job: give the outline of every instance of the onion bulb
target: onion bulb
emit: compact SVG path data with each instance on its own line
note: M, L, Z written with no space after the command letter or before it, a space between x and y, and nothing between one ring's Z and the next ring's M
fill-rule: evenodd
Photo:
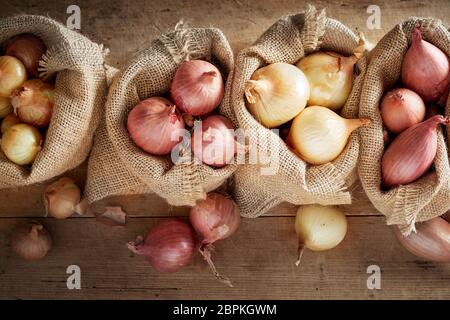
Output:
M155 270L165 273L175 272L190 263L194 254L195 244L195 237L194 232L191 226L179 219L171 218L161 222L151 229L145 239L141 236L138 236L135 241L129 242L126 246L135 254L144 256L146 259Z
M217 271L211 257L211 253L214 249L213 245L216 241L225 239L232 235L237 229L240 223L240 211L234 201L218 193L210 193L205 200L200 200L190 211L190 220L193 227L200 236L202 240L200 250L200 252L207 262L216 278L228 285L232 286L230 281L226 278L220 275Z
M296 265L298 266L305 248L314 251L322 251L331 249L337 246L345 237L347 230L347 221L343 212L338 208L334 206L308 205L300 207L297 212L295 220L295 230L299 240L298 258Z
M13 108L11 104L10 98L0 97L0 119L4 118L5 117L13 112Z
M128 116L127 127L131 138L135 143L139 147L148 153L155 155L164 155L169 154L172 150L179 142L181 138L180 130L184 129L184 123L182 117L177 114L175 105L165 98L157 97L153 97L142 101L132 109Z
M317 165L326 163L331 161L338 157L344 149L348 141L350 134L359 127L370 124L370 119L346 119L341 117L333 111L327 108L319 106L306 107L293 121L288 138L289 143L299 155L302 159L311 164Z
M425 102L429 102L438 101L447 91L450 84L450 67L448 57L438 48L432 44L422 39L421 27L419 26L412 31L412 42L410 47L406 53L403 59L401 74L402 80L405 86L419 94Z
M1 149L9 160L19 165L28 165L33 163L37 155L41 149L42 137L39 131L35 128L27 124L16 124L7 130L3 135L1 141Z
M26 260L34 261L35 260L39 260L45 257L50 250L52 246L52 240L50 235L47 231L42 225L38 224L31 223L31 224L22 225L15 230L11 239L11 246L14 252L19 256Z
M426 112L426 108L424 103L420 96L413 91L405 88L398 88L389 92L383 97L380 108L383 122L388 130L393 133L399 133L412 126L424 120Z
M14 125L21 123L20 119L13 113L11 114L10 114L4 118L1 124L1 133L4 134L8 129Z
M76 206L80 203L81 193L79 187L75 183L73 179L65 177L62 177L57 181L48 186L45 192L44 197L44 202L47 214L57 219L64 219L69 217L76 212Z
M354 66L358 59L354 55L347 57L334 52L318 52L305 56L295 65L303 71L307 78L310 85L310 97L308 101L308 106L318 105L329 108L333 110L339 110L344 106L350 94L353 84L353 80Z
M195 157L204 163L211 166L218 167L222 167L232 162L237 151L237 143L235 140L233 126L230 120L220 115L212 115L201 121L199 126L194 126L194 132L192 138L192 149Z
M38 66L39 68L39 62L46 50L46 46L42 40L36 36L31 34L20 34L8 40L5 47L5 55L13 56L19 59L24 65L29 76L35 78L39 78Z
M269 128L277 127L289 121L299 114L305 107L307 102L310 97L310 86L306 77L302 71L294 66L286 63L273 63L254 72L250 80L248 80L245 86L245 95L249 112L263 125Z
M22 122L41 128L49 125L53 111L54 99L54 86L46 83L39 79L33 79L25 82L19 89L15 90L12 94L11 102L14 108L15 113L17 114Z
M179 109L183 112L195 116L205 115L209 113L219 106L224 96L224 82L219 69L207 61L199 60L190 60L182 63L177 70L172 81L170 91L171 98Z
M14 57L10 56L0 56L0 97L10 97L13 91L21 86L25 82L27 78L27 74L24 66L21 61Z
M383 155L381 165L383 182L384 186L389 188L410 183L418 179L431 167L437 152L437 125L442 124L448 125L449 121L440 115L436 115L425 121L408 128L395 138Z
M416 231L407 236L402 235L396 226L394 230L398 240L407 250L416 256L430 261L443 262L450 262L450 224L441 217L436 217L430 220L416 224Z

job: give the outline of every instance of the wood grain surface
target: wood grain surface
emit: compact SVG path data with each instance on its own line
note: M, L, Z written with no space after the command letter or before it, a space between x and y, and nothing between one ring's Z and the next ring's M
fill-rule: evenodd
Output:
M212 299L450 299L450 265L421 261L405 251L397 242L390 227L386 226L384 217L372 206L358 183L352 187L353 205L343 206L349 221L349 232L343 243L336 249L321 253L306 252L298 269L294 265L297 243L293 229L293 217L297 208L289 204L283 204L272 210L267 216L256 219L244 219L241 227L232 238L217 244L214 258L220 271L231 278L236 287L228 288L215 280L201 259L197 257L192 265L175 274L157 274L142 258L132 255L124 245L166 216L186 216L188 208L171 207L155 195L108 198L95 204L94 211L101 212L106 205L121 205L130 217L128 225L124 228L107 227L96 222L92 214L60 221L43 217L42 193L47 183L19 189L0 190L0 299ZM249 45L282 15L303 11L306 1L290 0L251 1L247 0L172 0L168 1L82 0L75 3L81 7L81 32L96 42L102 43L111 50L107 63L119 68L138 51L148 46L151 41L183 19L191 26L214 26L223 29L235 53ZM411 16L429 16L441 19L450 26L450 3L446 0L401 0L365 1L342 0L338 1L308 1L318 7L325 7L329 16L339 20L351 28L365 33L369 40L375 43L397 23ZM14 226L33 220L41 221L51 231L54 241L54 248L45 259L36 263L23 262L11 252L9 240ZM74 1L15 1L3 0L0 17L26 13L47 15L64 23L68 16L66 9ZM82 274L82 290L68 290L66 268L74 264L80 266ZM366 26L368 5L378 5L381 10L381 30L369 30ZM366 283L368 276L367 267L374 264L381 268L381 290L368 290ZM83 185L86 178L86 163L67 174Z

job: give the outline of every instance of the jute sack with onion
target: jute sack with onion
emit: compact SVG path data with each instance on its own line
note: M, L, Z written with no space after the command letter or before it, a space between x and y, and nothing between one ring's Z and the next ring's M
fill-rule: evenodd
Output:
M86 196L90 203L112 195L122 195L155 193L167 200L170 205L178 206L183 205L194 206L198 200L206 198L207 193L219 187L235 171L236 165L232 163L220 167L210 166L191 156L187 160L175 164L170 154L173 147L161 144L152 152L144 150L149 147L134 137L139 135L140 130L147 130L150 126L130 127L130 119L136 120L150 118L138 115L139 109L146 108L145 104L167 108L172 124L180 125L184 123L181 111L183 100L177 101L172 86L177 70L181 70L186 61L195 61L202 66L206 60L219 69L204 74L216 76L219 70L223 80L227 79L234 63L232 51L226 38L220 30L213 28L187 28L179 23L173 32L168 33L153 41L150 47L141 52L124 67L115 77L110 89L106 105L106 115L99 129L89 163ZM190 149L184 148L185 155L189 155ZM229 80L225 86L225 92L230 85ZM149 136L159 136L156 132ZM166 96L170 91L171 97Z
M23 153L28 153L29 150L22 151L6 150L0 151L0 188L18 187L41 182L50 179L78 166L85 160L91 149L94 133L98 125L106 94L106 80L104 64L104 57L105 53L102 46L91 41L82 35L47 17L27 15L22 15L8 18L0 19L0 43L4 43L13 37L26 34L36 36L43 42L46 48L39 63L39 69L35 65L34 73L27 70L28 76L35 78L31 83L41 82L37 77L45 80L56 76L53 109L44 143L38 146L37 154L33 160L27 161L31 166L20 165L21 159L14 159L12 155L19 156ZM19 129L25 126L40 136L39 131L29 125L21 124ZM16 111L21 119L28 113L21 114L22 110ZM12 134L4 134L2 139L7 140ZM9 132L4 130L7 122L3 121L2 131ZM2 148L7 146L7 141L3 141ZM3 74L2 77L6 79L9 75ZM16 59L9 56L5 59ZM25 52L15 52L20 55ZM30 140L21 140L25 143ZM12 149L18 147L13 145ZM16 160L15 164L11 159Z
M446 140L450 132L441 125L448 124L449 104L445 103L448 92L449 79L450 33L440 21L426 18L411 18L395 27L383 37L372 52L362 89L359 116L372 119L372 127L362 128L360 132L361 154L358 169L361 182L369 198L376 208L386 216L388 225L397 225L405 236L416 230L415 224L440 216L450 208L450 170ZM383 129L383 124L390 132L394 132L403 124L408 128L397 135L392 135L390 146L385 142L387 133ZM415 120L417 115L421 116Z
M297 109L294 114L321 113L328 117L330 113L340 123L357 117L362 79L364 79L366 58L362 54L364 46L360 45L358 37L349 29L341 23L326 16L324 11L319 12L311 6L303 13L283 17L273 25L250 47L240 52L235 65L231 95L226 115L234 120L237 126L245 131L245 135L249 142L249 150L246 164L239 166L234 179L235 186L234 195L243 216L256 218L282 202L287 202L298 205L315 203L325 205L347 204L351 202L351 196L347 188L354 181L359 149L359 145L356 132L349 133L348 142L338 157L331 161L318 165L309 164L291 149L283 138L283 127L280 134L269 130L271 120L277 126L277 116L270 120L268 125L263 125L264 119L252 115L248 108L248 85L254 85L252 76L267 66L271 68L282 63L285 69L298 68L294 65L304 57L318 51L332 51L342 55L334 61L335 71L341 72L341 61L349 62L350 74L353 78L353 84L347 100L339 112L340 116L327 108L306 107L301 113ZM359 59L349 61L350 57L359 53ZM302 81L301 77L292 83L298 83ZM285 95L293 91L287 88ZM279 102L270 107L276 108ZM265 110L263 105L259 111Z

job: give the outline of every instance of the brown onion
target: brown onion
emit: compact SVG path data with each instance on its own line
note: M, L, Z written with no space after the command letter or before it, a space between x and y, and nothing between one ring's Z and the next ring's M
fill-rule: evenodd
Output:
M53 111L54 101L54 86L46 83L39 79L33 79L25 82L19 89L15 90L12 94L11 102L14 108L15 112L19 117L22 122L41 128L49 125Z
M4 134L8 129L17 124L21 123L20 119L14 114L12 113L4 118L1 124L1 133Z
M38 260L44 258L52 246L52 240L50 235L45 228L41 225L32 223L32 224L23 225L17 228L14 233L11 240L11 246L15 253L21 257L26 260Z
M0 119L4 118L5 117L13 112L13 108L11 104L10 98L0 97Z
M131 138L138 147L151 154L156 155L165 155L170 153L174 147L178 144L181 139L180 130L184 129L184 123L182 117L177 114L175 105L165 98L157 97L153 97L142 101L132 109L128 116L127 127Z
M41 149L42 139L41 133L35 128L27 124L16 124L7 130L3 135L0 144L3 152L9 160L19 165L29 165L33 163Z
M63 177L58 180L47 187L44 196L44 202L47 214L57 219L64 219L69 217L76 212L77 206L80 202L81 196L81 192L79 188L75 183L74 179Z
M429 119L413 126L407 129L397 136L384 153L381 166L382 170L383 184L387 187L393 187L410 183L421 177L431 166L436 155L437 149L437 126L440 124L448 125L448 120L439 114Z
M177 70L172 81L170 91L171 97L175 104L182 112L190 114L194 116L206 115L220 105L224 95L224 84L222 76L219 70L215 66L208 62L201 60L191 60L182 63Z
M384 124L389 131L393 133L399 133L415 124L424 121L426 110L425 105L420 96L413 91L405 88L397 88L387 93L383 98L380 106L382 119Z
M141 236L138 236L135 241L130 242L126 245L133 253L144 256L153 268L158 271L165 273L174 272L189 264L193 257L195 246L195 237L194 232L188 224L179 219L170 218L158 224L150 230L145 239Z
M39 68L39 62L46 50L46 46L42 40L36 36L32 34L20 34L8 40L5 47L5 55L13 56L19 59L24 65L29 76L35 78L39 78L38 66Z
M438 48L432 44L422 39L421 27L419 26L412 31L412 42L410 47L404 57L402 65L402 82L409 88L413 90L421 96L425 102L438 101L447 91L450 84L450 67L448 57Z
M210 193L205 200L200 200L190 211L190 220L193 227L201 237L202 241L200 252L207 262L216 278L230 286L232 286L230 281L226 278L220 275L217 271L211 257L211 253L213 249L213 245L216 241L225 239L232 235L237 229L240 223L240 213L239 209L233 200L217 193Z
M437 217L430 220L416 224L416 233L411 233L408 237L401 234L397 227L394 228L395 234L402 245L410 252L418 257L431 261L442 262L450 262L450 223L439 217Z
M26 81L27 77L26 70L24 66L21 61L14 57L8 56L0 56L0 97L10 97L13 91L18 88Z

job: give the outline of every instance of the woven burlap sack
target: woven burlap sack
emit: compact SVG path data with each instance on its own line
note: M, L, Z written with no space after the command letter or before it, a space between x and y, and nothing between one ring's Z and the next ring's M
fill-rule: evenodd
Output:
M250 47L240 52L236 60L229 109L229 118L234 112L236 125L245 130L245 135L253 142L249 153L253 148L268 155L273 163L266 166L278 168L264 173L262 161L245 163L239 167L235 175L235 183L234 196L241 210L242 215L246 217L258 217L276 205L285 201L298 205L316 203L324 205L351 203L351 197L346 187L354 180L359 150L357 133L353 133L346 148L336 160L330 163L314 166L309 165L291 151L279 135L261 125L248 111L246 107L244 93L245 84L256 70L271 63L282 62L293 64L306 55L319 50L330 50L349 56L358 45L358 38L352 31L338 21L326 17L325 12L310 7L303 13L283 17L273 25ZM345 118L355 118L358 114L358 110L360 89L365 70L365 57L357 63L354 85L348 100L341 113Z
M381 161L384 150L382 127L382 122L379 110L379 103L384 94L399 83L403 58L411 43L411 34L416 25L421 24L423 29L423 38L440 48L445 53L450 57L450 34L440 21L431 19L412 18L407 21L399 24L386 34L373 50L362 89L359 117L367 117L373 120L372 126L360 130L361 153L358 168L359 175L365 191L376 208L386 216L388 225L399 225L404 234L408 234L413 231L415 222L425 221L442 214L450 208L450 188L449 184L450 172L447 148L443 133L439 129L437 154L434 163L434 169L415 182L388 190L382 190ZM449 116L449 108L447 103L446 116ZM450 131L446 130L447 138Z
M63 25L49 18L41 16L21 15L0 20L0 43L15 35L23 33L31 33L41 38L47 46L47 50L40 62L40 68L41 74L44 78L57 73L55 88L55 102L51 122L45 137L45 142L31 168L16 165L7 159L4 154L0 151L0 188L17 187L45 181L76 167L85 160L91 149L94 133L98 125L106 94L106 85L104 65L104 54L102 46L95 43L78 33L70 30Z
M186 163L174 165L169 157L153 156L146 153L136 146L130 138L126 126L126 121L129 111L140 101L149 97L165 95L169 92L171 80L180 64L187 59L203 59L211 62L219 68L226 79L233 66L233 54L226 38L220 30L213 28L187 28L178 25L175 31L168 33L153 41L149 48L141 52L117 74L110 89L106 106L106 119L100 127L89 163L86 197L90 203L112 195L122 195L156 193L167 200L169 204L177 206L184 205L194 206L197 200L206 198L206 193L220 186L236 169L235 163L221 168L212 168L193 159ZM230 81L226 85L226 91L229 91Z

